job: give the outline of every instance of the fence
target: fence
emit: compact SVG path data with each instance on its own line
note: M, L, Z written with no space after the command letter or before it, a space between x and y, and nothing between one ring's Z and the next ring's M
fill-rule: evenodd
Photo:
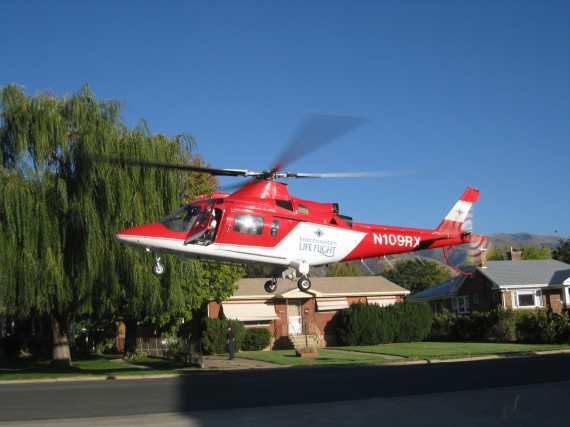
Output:
M165 351L168 351L169 344L168 340L164 338L150 337L137 337L136 342L136 348L138 352L144 352L150 356L157 357L163 357Z

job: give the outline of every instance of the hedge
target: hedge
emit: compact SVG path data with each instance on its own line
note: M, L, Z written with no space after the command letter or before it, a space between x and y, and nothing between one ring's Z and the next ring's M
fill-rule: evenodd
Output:
M243 342L240 350L249 351L259 351L264 349L268 347L271 343L271 334L269 330L264 328L249 328L245 330Z
M421 341L428 336L432 321L432 313L427 305L416 302L407 301L392 306L384 307L373 304L357 303L339 312L339 326L337 332L337 338L340 345L374 345L384 343Z
M570 321L567 313L553 313L551 309L546 308L534 309L506 309L498 307L488 312L474 312L465 316L459 315L446 310L434 314L430 338L438 340L481 341L508 342L518 341L532 343L565 343L570 342Z

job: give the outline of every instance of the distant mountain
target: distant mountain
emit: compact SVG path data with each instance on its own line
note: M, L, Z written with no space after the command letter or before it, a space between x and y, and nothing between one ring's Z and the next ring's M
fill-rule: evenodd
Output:
M363 275L377 274L394 263L400 260L408 260L420 258L425 258L434 260L448 266L441 248L418 251L415 253L409 253L398 255L391 255L381 259L375 258L365 259L360 267ZM520 248L523 246L534 246L541 247L546 245L551 248L555 248L558 244L559 237L553 236L544 236L527 233L516 233L512 234L502 233L496 233L489 236L492 247L506 247ZM448 254L449 259L453 265L459 267L466 264L466 256L468 244L467 245L455 246ZM312 269L311 274L315 276L326 276L330 273L327 266Z
M507 246L520 247L526 245L530 245L540 247L545 245L551 248L557 247L558 243L559 237L553 236L543 236L526 233L517 233L513 234L497 233L490 236L491 243L496 247Z
M547 246L553 249L558 245L559 238L555 236L544 236L527 233L516 233L512 234L502 233L496 233L489 236L490 242L490 247L512 247L519 250L522 246L534 246L538 247ZM466 263L465 262L468 245L461 245L453 248L448 255L451 261L454 265L459 266ZM422 256L440 261L446 263L441 248L417 252Z

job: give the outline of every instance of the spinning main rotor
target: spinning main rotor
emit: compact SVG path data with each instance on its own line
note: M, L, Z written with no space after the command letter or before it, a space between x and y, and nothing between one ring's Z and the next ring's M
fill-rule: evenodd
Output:
M346 116L324 115L308 115L300 128L287 145L270 169L263 171L253 171L246 169L224 169L186 164L179 164L140 159L132 159L119 156L104 157L103 160L122 165L132 165L202 173L218 176L248 177L257 180L271 180L289 178L351 178L374 177L391 177L409 175L410 172L383 171L379 172L353 172L331 173L307 173L283 172L284 167L304 156L318 149L327 145L336 139L367 122L365 119Z

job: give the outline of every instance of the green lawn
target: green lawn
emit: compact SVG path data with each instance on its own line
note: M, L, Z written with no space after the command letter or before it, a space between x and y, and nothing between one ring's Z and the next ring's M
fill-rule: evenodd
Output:
M236 357L252 359L286 365L355 364L386 363L426 360L442 360L497 355L510 355L516 353L531 353L556 350L570 350L570 345L542 344L481 343L453 342L420 342L416 343L406 343L384 344L372 346L351 346L323 349L319 349L319 357L312 359L298 358L293 350L285 350L266 352L239 352Z
M68 370L57 369L51 366L49 361L39 360L0 361L0 380L50 379L59 378L86 377L103 377L107 378L119 376L142 375L179 374L191 368L178 364L160 359L147 357L138 359L133 362L122 362L120 354L115 356L97 357L96 356L78 359L73 361L73 367Z
M389 360L381 358L379 355L373 355L362 353L342 351L337 351L333 349L319 349L319 356L315 358L302 358L297 356L294 350L280 350L264 352L238 352L235 357L263 361L283 365L301 366L304 365L323 365L346 364L362 364L381 363Z
M558 350L570 350L570 345L546 344L491 343L454 342L420 342L416 343L406 343L386 344L371 346L338 347L339 349L358 352L391 355L420 360L433 359L447 359L476 357L494 355L507 355L515 353L528 353Z
M417 343L404 343L320 349L317 358L303 358L296 356L294 349L263 352L240 352L236 354L237 358L251 359L289 366L313 365L401 363L423 360L442 360L496 355L501 356L506 355L565 350L570 351L570 345L538 344L469 343L455 342L421 342ZM77 377L97 377L110 378L120 376L182 374L198 370L200 368L190 367L156 358L144 357L131 362L123 362L119 355L100 357L90 357L74 360L71 370L55 370L48 361L12 361L0 360L0 380L39 379L47 379Z

